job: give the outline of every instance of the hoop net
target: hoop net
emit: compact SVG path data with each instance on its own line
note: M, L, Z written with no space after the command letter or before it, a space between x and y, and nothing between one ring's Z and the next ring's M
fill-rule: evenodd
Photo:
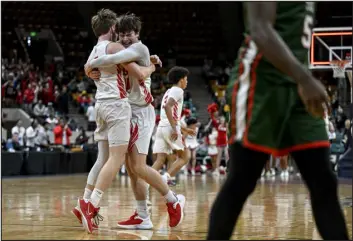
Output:
M331 61L330 64L332 66L333 72L333 77L336 78L345 78L345 70L349 64L350 62L351 61L344 60L340 61L336 60L337 61Z

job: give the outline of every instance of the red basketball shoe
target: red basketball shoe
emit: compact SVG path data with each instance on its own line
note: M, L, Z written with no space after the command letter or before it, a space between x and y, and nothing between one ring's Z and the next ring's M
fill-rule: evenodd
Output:
M86 202L86 201L82 199L78 199L78 211L80 212L81 216L82 223L84 227L88 233L92 233L93 231L93 224L92 219L98 214L99 210L99 208L95 208L90 201Z
M183 195L180 194L176 196L178 200L177 202L173 203L167 203L167 209L169 216L169 226L172 227L176 227L183 221L184 213L183 214L186 199L184 195Z
M118 227L124 229L139 229L148 230L153 228L153 225L150 219L150 216L144 219L140 217L136 211L135 212L128 220L124 221L118 222Z

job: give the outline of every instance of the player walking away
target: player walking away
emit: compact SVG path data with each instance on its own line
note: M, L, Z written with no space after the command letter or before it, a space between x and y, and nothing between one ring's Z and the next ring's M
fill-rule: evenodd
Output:
M189 71L185 68L175 66L168 73L168 80L173 83L173 86L167 90L163 97L162 101L160 119L157 130L153 149L153 153L158 155L153 166L153 168L158 171L161 169L164 164L167 155L176 152L177 156L177 160L172 165L164 175L165 179L170 179L170 177L174 177L188 161L185 150L184 149L185 147L181 131L180 121L183 103L184 91L183 91L187 86L187 78ZM183 131L190 135L195 135L195 131L187 128L183 128Z
M129 157L126 161L126 167L132 183L132 187L137 201L137 211L126 221L117 223L119 227L124 228L150 229L153 227L147 207L147 187L145 181L157 190L161 194L166 198L169 216L169 223L170 227L176 227L182 222L185 199L184 195L176 195L171 191L158 172L146 164L146 158L148 153L149 145L155 121L155 111L152 105L153 98L150 92L151 79L149 78L145 81L133 77L127 79L129 94L128 99L132 109L131 130L131 136L129 144ZM119 17L119 35L120 43L124 45L127 49L115 54L103 56L92 61L88 64L90 68L95 68L113 64L117 64L134 61L141 65L150 66L150 56L148 48L138 39L141 26L141 20L133 14L128 14ZM156 63L160 62L158 57Z
M336 240L345 240L349 238L343 214L338 200L337 187L337 180L330 168L329 157L329 143L323 118L324 114L324 104L328 105L328 98L323 85L311 75L310 71L304 66L311 41L311 28L314 22L314 3L284 2L249 2L245 4L248 18L248 35L237 59L235 71L230 79L229 88L232 92L230 99L232 106L232 135L230 140L232 144L230 169L227 178L220 191L213 205L210 215L209 231L207 239L229 239L245 202L256 186L257 181L270 154L277 156L291 154L295 161L310 192L312 209L318 230L323 239Z
M96 98L97 102L95 107L96 115L97 128L95 132L95 140L98 141L98 158L88 177L87 184L83 199L78 199L78 207L73 210L74 213L89 233L92 233L93 227L97 227L98 223L92 224L92 218L98 217L99 208L99 204L104 192L109 186L120 168L126 153L130 136L129 127L130 127L131 109L127 99L127 95L122 66L112 65L100 69L101 73L100 81L96 82L97 89ZM92 27L95 34L98 38L98 42L91 53L89 60L106 54L112 52L112 46L111 41L116 41L115 26L117 21L115 13L107 9L101 9L92 19ZM145 77L141 72L141 68L137 64L131 63L123 67L132 73L137 73L138 76ZM154 71L154 66L147 68L147 77ZM120 50L124 48L120 44Z

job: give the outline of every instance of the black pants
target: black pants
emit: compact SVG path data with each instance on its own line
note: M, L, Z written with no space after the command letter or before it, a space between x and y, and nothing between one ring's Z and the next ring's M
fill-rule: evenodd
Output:
M231 237L233 230L244 204L249 196L254 190L266 162L270 155L246 149L237 143L231 147L231 157L229 161L229 173L213 205L210 215L210 220L207 240L213 240L220 239L225 240ZM291 153L310 192L312 209L317 227L320 234L323 239L336 240L348 240L348 235L347 228L338 198L337 187L337 179L330 167L329 158L329 148L319 148L317 149L311 149Z

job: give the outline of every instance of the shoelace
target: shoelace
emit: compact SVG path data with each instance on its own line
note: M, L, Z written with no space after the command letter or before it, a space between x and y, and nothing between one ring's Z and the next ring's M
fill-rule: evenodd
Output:
M103 216L98 213L93 217L95 218L93 218L95 225L99 226L99 223L103 221L104 220Z

